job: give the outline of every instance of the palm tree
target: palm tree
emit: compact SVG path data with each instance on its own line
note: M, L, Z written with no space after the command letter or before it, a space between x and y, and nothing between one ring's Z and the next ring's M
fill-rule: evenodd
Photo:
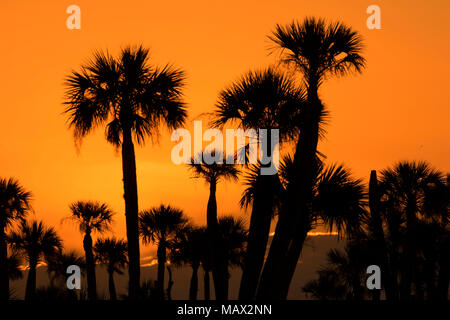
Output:
M381 171L381 182L382 196L400 211L406 223L406 231L402 257L401 269L400 298L404 300L410 299L411 295L412 280L415 271L413 267L416 261L418 242L417 244L418 220L419 213L424 214L429 203L427 197L432 194L432 190L438 186L445 185L444 175L425 162L399 162L392 167Z
M53 228L44 226L43 222L34 220L29 222L25 221L20 222L19 231L13 231L9 236L9 240L13 248L22 254L28 262L29 270L26 286L25 300L32 300L35 298L36 284L36 269L39 263L43 261L51 261L56 254L62 250L62 244L61 240Z
M283 292L287 292L293 273L289 272L285 273L286 269L295 270L302 248L307 229L308 219L304 220L308 215L311 207L313 183L317 169L317 145L320 135L324 133L322 126L327 113L319 97L318 91L321 85L328 76L335 75L344 75L352 71L361 72L366 60L361 56L362 42L359 34L340 22L328 24L322 19L307 18L302 22L293 22L285 27L278 24L270 39L275 43L275 50L280 50L282 61L293 66L302 73L304 83L307 89L307 104L302 108L298 126L300 133L296 144L294 157L295 169L295 179L290 185L287 194L285 214L281 213L265 266L261 277L260 296L270 298L283 299ZM285 281L278 282L278 277L281 273L286 275Z
M343 251L335 249L331 249L327 254L327 263L326 267L322 268L318 271L319 278L308 282L303 288L303 292L311 294L316 298L322 300L338 300L342 299L355 300L362 300L366 292L363 285L365 278L366 267L370 265L372 248L371 240L362 234L360 236L349 241L346 245Z
M303 286L302 290L306 295L310 295L314 298L320 300L340 300L345 299L348 289L342 282L335 270L328 268L323 268L317 272L318 276L318 279L310 280Z
M77 295L76 291L67 289L67 277L68 279L67 269L69 266L74 265L79 266L81 270L85 270L85 263L84 258L79 255L77 251L71 250L64 252L59 252L50 258L47 262L47 270L50 280L50 284L48 288L42 288L42 291L37 290L38 295L45 292L49 294L52 292L59 298L67 298L73 300L77 300ZM45 295L39 298L42 300L45 300Z
M177 236L169 254L169 259L171 263L176 265L187 264L192 268L192 273L189 291L189 300L197 300L198 284L198 271L203 259L208 254L204 244L208 242L206 228L202 227L190 227L182 230Z
M0 279L0 300L3 301L8 300L9 294L8 258L8 252L6 234L8 229L14 221L22 221L25 217L27 213L31 208L31 193L27 191L21 186L17 180L11 178L7 180L7 179L0 178Z
M282 142L291 140L298 135L299 112L305 103L305 90L301 87L297 86L292 78L270 67L261 71L250 71L235 83L221 92L217 103L213 125L221 127L228 123L236 123L241 128L245 129L263 128L268 130L268 141L270 141L271 129L279 129L279 137ZM260 165L250 166L246 179L248 188L241 202L242 207L252 204L252 210L250 220L248 244L240 287L239 299L254 299L257 285L263 264L268 240L271 220L274 214L274 204L277 186L279 184L277 175L260 175Z
M67 93L65 103L67 107L65 111L69 115L70 127L74 129L74 135L76 139L81 139L97 127L106 124L106 140L117 148L122 147L122 163L129 264L129 297L135 299L140 287L140 271L138 217L138 199L134 142L142 145L149 136L153 139L158 138L158 129L163 121L170 128L176 128L183 125L187 116L184 104L181 99L182 95L181 90L184 84L184 72L167 65L162 68L156 68L149 65L148 50L140 46L136 48L128 47L122 50L120 55L116 60L108 53L97 52L91 62L81 68L81 72L73 72L66 80Z
M223 261L219 261L217 251L213 249L218 246L218 226L217 209L216 192L217 184L222 180L237 180L239 170L227 160L225 156L221 155L224 160L219 163L208 164L204 162L198 164L192 159L189 169L191 170L193 178L203 178L209 185L210 193L207 206L207 233L208 231L210 241L208 243L211 256L213 277L216 296L216 300L226 300L226 269ZM217 156L215 153L220 151L213 150L211 153Z
M322 161L318 162L317 175L313 182L311 209L307 215L303 216L303 223L301 231L303 235L303 242L298 241L296 249L301 251L308 232L320 225L327 227L329 231L337 230L340 235L347 234L347 236L357 235L361 233L361 229L366 218L366 194L362 180L353 178L349 169L341 165L333 164L325 167ZM294 180L296 176L294 159L290 156L286 155L281 163L279 172L283 187L283 191L281 198L280 212L286 209L287 202L286 199L289 195L289 186ZM282 274L278 275L278 289L276 298L281 299L285 299L288 293L290 282L297 266L291 264L284 268ZM261 287L258 292L258 298L262 298L265 293Z
M113 237L113 238L100 239L96 241L94 249L96 256L99 261L107 266L107 272L108 272L110 300L117 300L117 297L114 280L114 273L123 274L122 270L127 263L127 243L123 240L117 239Z
M164 275L167 256L167 249L172 246L178 232L185 227L188 221L181 210L167 205L168 206L162 204L158 207L154 207L148 210L142 211L139 215L139 219L140 233L145 244L153 243L158 246L157 252L158 266L157 287L160 295L160 299L164 299Z
M241 218L237 219L232 216L224 216L219 218L218 223L219 246L214 248L221 257L220 261L224 261L226 276L225 299L228 299L229 283L230 274L229 272L229 268L235 266L243 267L242 266L245 245L247 241L247 231Z
M19 255L15 253L12 254L7 257L8 265L8 274L9 280L16 280L21 279L23 275L20 266L21 268L21 260Z
M73 214L68 218L79 225L80 232L84 233L83 246L85 253L88 288L88 298L91 300L97 300L95 265L95 259L93 251L93 243L91 235L93 233L97 233L101 234L109 230L112 222L112 217L114 213L108 206L107 204L100 204L99 202L89 201L79 201L70 205L70 209Z

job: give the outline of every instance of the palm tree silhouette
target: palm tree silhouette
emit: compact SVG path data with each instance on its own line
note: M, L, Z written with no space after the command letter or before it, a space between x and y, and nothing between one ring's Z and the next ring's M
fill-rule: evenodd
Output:
M109 208L107 204L100 204L99 202L89 201L79 201L70 205L70 209L73 214L68 218L79 225L80 232L84 234L83 245L85 253L88 288L88 296L89 300L96 300L97 298L96 282L95 263L95 259L93 251L93 243L91 235L93 233L97 233L101 234L110 230L110 226L112 222L113 211Z
M302 288L303 292L311 294L316 298L322 300L339 300L343 299L352 300L362 300L367 293L364 287L365 274L367 266L370 265L372 248L370 245L371 240L365 237L367 236L362 234L358 237L350 240L346 245L343 251L335 249L331 249L327 254L327 265L318 271L319 278L309 282Z
M29 271L26 286L25 300L34 300L36 288L36 268L41 261L51 261L56 254L62 250L62 243L54 228L44 226L42 221L33 220L29 222L25 221L22 221L19 226L18 231L12 231L9 237L9 241L14 249L21 253L26 258L29 267Z
M302 290L307 296L310 295L314 298L320 300L341 300L346 298L347 292L347 287L343 284L337 273L333 270L329 268L323 268L317 271L318 279L314 279L307 282L302 288Z
M392 167L381 171L381 186L383 199L397 209L400 213L405 222L405 241L403 247L403 252L401 258L401 264L400 299L407 300L411 298L411 288L414 274L416 271L413 267L416 261L418 243L417 234L418 215L425 212L429 203L427 196L433 194L432 190L439 186L445 186L444 175L425 162L399 162Z
M322 161L318 161L317 175L313 181L313 185L311 207L307 215L303 217L303 227L305 230L303 241L298 243L302 248L308 232L320 225L327 227L329 231L337 230L339 235L345 234L350 237L360 234L364 225L366 218L366 202L367 195L362 180L353 178L349 169L342 165L333 164L326 167ZM279 173L283 188L281 196L280 212L286 209L288 193L290 185L296 177L296 171L294 159L290 155L286 155L281 163ZM295 266L290 268L284 269L285 274L279 280L283 289L279 294L281 294L281 298L285 299L288 293L290 279L295 271ZM258 297L262 296L262 292L258 292Z
M183 125L187 115L184 104L181 99L184 80L184 72L167 65L162 68L156 68L149 65L148 50L140 46L136 48L128 47L122 50L120 55L116 60L108 53L97 52L91 62L81 68L81 72L74 72L66 78L66 112L69 117L70 127L74 129L74 135L76 139L80 139L89 134L92 130L101 125L106 124L106 140L117 148L121 147L126 221L129 264L129 298L135 298L140 287L140 271L138 217L138 199L134 142L143 145L147 137L157 138L159 125L164 122L170 128L176 128Z
M222 162L209 164L203 162L196 164L193 158L188 166L192 173L192 178L203 178L209 185L210 193L207 206L207 233L208 231L210 241L208 243L210 251L216 300L226 300L227 274L225 262L221 261L215 249L219 244L218 231L217 205L216 196L216 192L217 184L222 180L237 180L239 171L235 165L229 164L230 162L220 151L214 150L210 153L217 157L216 153L220 153L220 158L224 158ZM202 160L201 154L196 156Z
M110 300L117 300L117 296L116 291L114 280L114 273L123 274L122 270L127 263L127 243L123 240L118 239L114 238L98 239L95 244L94 249L96 256L99 261L107 266Z
M242 263L244 255L244 250L247 239L247 231L241 218L237 219L232 216L224 216L219 218L218 222L219 246L214 248L221 256L221 261L224 261L226 272L226 277L225 298L228 299L229 283L230 274L228 269L233 266L237 266L242 267Z
M268 141L270 141L271 129L278 129L281 142L291 140L298 135L298 124L301 109L305 104L305 89L297 86L292 78L270 67L264 70L247 72L243 77L220 93L215 112L215 118L213 125L221 127L228 123L237 122L237 126L247 129L261 128L268 129ZM267 245L271 219L273 217L274 197L276 193L274 189L279 184L277 175L260 175L260 166L251 166L247 177L249 188L241 204L245 207L252 203L252 211L250 219L249 236L239 295L239 299L254 299L257 285L263 264Z
M23 275L20 266L21 268L21 261L20 256L16 253L12 253L14 254L9 255L7 259L8 265L8 276L10 280L14 280L21 279Z
M188 222L188 219L183 214L182 210L163 204L158 207L154 207L150 209L140 212L139 219L140 233L145 244L154 243L158 246L157 253L158 265L157 288L159 292L159 298L164 299L164 276L167 257L167 249L173 245L176 236L180 229L184 228Z
M198 271L204 258L208 253L205 244L208 240L207 235L206 228L202 227L188 227L179 232L170 251L169 258L170 262L176 265L187 264L192 268L192 273L189 291L189 300L197 300L198 284Z
M316 175L317 166L316 155L319 136L324 133L322 125L327 114L325 109L319 98L318 90L326 78L331 75L344 75L352 71L361 72L366 60L361 56L362 44L360 35L342 23L327 24L323 19L306 18L301 22L293 22L286 26L277 25L273 34L269 37L275 45L274 50L280 50L282 61L293 66L302 73L307 92L307 104L302 108L299 124L300 134L296 144L294 158L296 178L289 187L287 199L287 212L294 214L280 214L276 231L261 278L259 295L264 298L283 299L288 290L291 279L299 258L306 233L308 221L301 221L306 217L311 206L313 182ZM283 279L279 282L279 274L284 275Z
M81 257L75 250L71 250L66 252L59 252L51 257L46 261L47 265L47 271L49 276L50 282L47 293L49 293L54 289L53 293L61 296L56 298L68 298L72 300L77 300L77 295L76 291L67 289L67 280L68 276L67 272L67 268L72 265L77 265L80 269L84 271L86 265L83 257ZM42 293L42 291L37 290L37 294ZM40 298L41 300L45 300L45 296Z
M12 223L16 221L22 221L31 208L31 193L27 191L21 186L17 180L11 178L7 179L0 178L0 278L0 301L8 300L10 291L9 288L8 263L8 252L6 234Z

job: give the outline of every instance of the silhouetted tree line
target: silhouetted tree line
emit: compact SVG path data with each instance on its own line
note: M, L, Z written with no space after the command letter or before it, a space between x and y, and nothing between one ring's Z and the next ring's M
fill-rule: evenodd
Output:
M211 274L217 300L227 300L231 267L243 268L238 299L247 300L261 299L286 300L308 232L320 226L337 232L347 243L344 252L333 250L328 253L328 264L318 271L319 278L306 284L303 291L318 299L380 299L382 294L388 300L447 299L449 280L449 231L448 218L449 178L425 162L402 162L382 171L379 180L373 170L368 188L342 164L326 164L326 157L317 150L318 140L324 136L329 112L319 95L320 86L330 77L362 71L365 65L362 40L357 32L342 23L326 23L323 19L307 18L284 26L278 25L269 37L273 44L272 51L279 53L279 65L247 73L219 93L211 125L217 128L233 125L244 128L279 129L281 162L277 175L261 175L261 165L233 165L222 163L188 165L193 177L204 179L210 191L206 209L206 226L194 226L180 209L164 204L139 212L134 144L143 145L148 138L157 139L161 124L173 129L183 126L187 118L186 104L183 100L184 72L172 66L156 67L151 65L148 50L142 47L126 47L116 59L107 52L96 52L91 60L66 78L65 111L77 142L100 126L105 126L105 139L121 151L122 161L127 241L113 237L93 239L94 234L101 235L110 231L114 213L107 204L93 201L78 201L70 205L70 219L78 225L83 236L84 257L63 250L62 241L53 228L45 226L43 222L25 219L31 208L31 195L14 179L0 179L0 286L2 301L12 296L8 281L20 278L22 263L29 268L25 299L98 299L95 264L102 263L107 267L109 299L171 299L172 266L188 265L192 270L189 292L190 300L197 299L200 266L203 271L204 299L211 299ZM219 217L216 193L220 181L237 180L241 177L246 187L239 205L250 212L248 229L242 220L229 216ZM156 244L158 268L156 281L140 280L140 237L144 244ZM76 293L65 288L66 268L72 264L81 265L88 287ZM383 290L370 292L365 287L365 268L372 263L381 266ZM117 295L113 274L121 272L128 266L128 295ZM51 282L47 288L36 288L36 268L45 263ZM272 219L276 221L274 236L270 237ZM166 268L169 279L167 289L165 285Z

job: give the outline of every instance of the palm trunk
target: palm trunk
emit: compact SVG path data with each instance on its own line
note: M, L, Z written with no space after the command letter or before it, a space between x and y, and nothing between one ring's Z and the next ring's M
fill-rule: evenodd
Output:
M174 282L172 278L172 271L170 265L168 265L167 268L169 278L168 279L167 296L167 298L170 302L172 299L171 292L173 285Z
M92 240L89 229L87 230L83 241L83 245L85 253L86 265L87 276L88 292L88 300L97 300L96 284L95 263L92 246Z
M416 247L415 245L416 223L416 199L412 194L408 200L406 208L406 216L407 222L406 237L404 251L402 259L401 279L400 288L400 298L403 300L411 300L411 293L413 274L415 270L413 271L415 264Z
M212 258L212 270L215 292L216 300L226 300L226 291L225 281L226 281L224 269L220 242L220 238L218 232L217 204L216 199L216 182L212 181L210 184L210 194L207 207L207 229L209 236L210 242L210 246L209 250Z
M138 197L137 188L136 167L134 146L132 140L131 129L124 127L123 130L122 156L123 178L126 222L129 265L129 299L136 299L137 297L140 284L140 260L139 243L138 220Z
M37 257L33 256L29 256L30 260L29 271L26 284L25 300L29 301L35 299L36 285L36 277L37 261Z
M301 254L307 235L309 228L302 230L297 230L294 240L291 247L289 249L287 257L287 264L285 273L280 276L279 287L277 291L280 295L275 299L280 300L286 300L289 291L289 287L297 267L299 258Z
M114 270L113 268L109 268L108 272L109 288L110 300L115 301L117 300L116 290L115 286L114 277Z
M8 263L8 258L6 238L5 231L5 227L2 222L0 225L0 278L1 276L0 283L0 301L7 301L9 298L9 286Z
M388 250L388 257L391 273L391 294L393 302L399 300L399 285L398 281L399 267L399 257L400 235L400 223L394 223L390 220L388 220L389 238L391 244ZM394 214L391 212L387 212L387 217Z
M381 270L384 270L385 278L383 282L387 300L396 300L392 290L393 284L391 268L389 264L387 247L385 239L380 211L380 196L378 190L378 183L376 170L372 170L371 172L369 184L369 204L372 223L371 229L377 245L376 260L375 262L381 264ZM373 300L380 300L381 290L373 290Z
M157 288L159 296L160 299L164 299L164 279L165 273L166 253L166 249L165 244L163 239L158 246L157 253L158 262L157 277Z
M192 266L192 274L190 283L189 296L189 300L197 300L198 284L198 275L199 263L193 263Z
M209 271L208 271L204 269L204 299L205 301L209 301L210 299L210 276Z
M263 266L268 240L272 215L273 201L273 195L267 192L272 186L274 176L258 176L257 188L253 202L252 212L250 222L246 254L243 268L243 272L240 285L239 300L254 300L261 272Z
M294 159L295 177L292 182L288 185L286 205L282 208L277 225L276 231L261 278L257 296L262 299L283 299L287 292L299 258L304 239L303 233L298 231L307 229L308 218L311 214L312 185L316 170L316 153L318 138L319 120L321 104L317 94L317 86L309 86L308 94L309 107L305 109L303 122L301 126L301 133L297 143ZM279 281L279 275L284 275L284 281Z
M439 267L438 281L437 286L437 292L439 300L448 300L448 294L450 279L450 240L448 234L443 236L446 238L444 238L440 247L440 254L438 263Z

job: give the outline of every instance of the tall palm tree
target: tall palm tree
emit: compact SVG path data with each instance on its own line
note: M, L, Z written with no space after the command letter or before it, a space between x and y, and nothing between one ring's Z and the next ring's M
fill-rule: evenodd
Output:
M207 237L206 228L202 227L190 227L182 230L177 236L169 254L169 259L171 263L176 265L187 264L192 268L192 273L189 291L189 300L197 300L198 284L198 271L204 257L207 253L205 244L208 241Z
M122 147L122 163L129 263L129 298L135 298L139 290L140 268L138 222L138 199L134 143L144 144L146 138L150 137L155 140L158 136L158 129L163 122L170 128L176 128L183 125L187 116L181 90L184 84L184 72L167 65L161 68L154 67L149 64L149 50L140 46L135 48L129 47L122 50L119 58L114 58L108 53L97 52L90 63L82 66L80 72L74 72L66 78L66 111L76 139L80 139L87 135L98 126L105 125L106 140L117 148Z
M325 167L322 161L318 162L317 175L313 182L311 209L306 216L303 217L303 225L301 231L303 233L303 242L297 242L298 250L302 248L308 232L320 225L327 227L329 231L337 230L340 235L346 234L350 236L359 234L366 218L366 199L367 195L361 180L353 178L349 169L341 165L333 164ZM281 198L280 212L286 209L286 199L289 195L289 187L296 177L296 171L294 159L290 156L286 154L280 166L280 175L283 186L283 191ZM278 299L285 299L288 293L290 281L296 269L296 265L289 264L278 277L278 291L274 297ZM264 289L264 283L260 283L263 287L258 290L258 298L262 298L265 294Z
M80 232L84 234L83 245L85 253L88 288L88 297L91 301L97 299L95 263L95 259L93 251L93 243L91 233L97 233L101 234L110 230L112 219L114 212L109 208L107 204L91 201L79 201L70 205L70 209L73 214L67 218L79 225Z
M0 178L0 301L8 300L9 294L8 260L8 252L6 236L8 229L14 221L22 221L25 217L27 213L31 208L31 193L27 191L21 186L17 180L11 178L7 179Z
M237 180L239 172L235 165L230 164L222 153L221 156L223 159L222 163L216 163L208 164L204 162L198 164L192 159L191 164L188 165L192 173L192 178L203 178L209 185L210 192L207 207L207 233L208 231L210 241L208 242L212 264L212 271L216 296L216 300L226 300L227 271L223 261L220 261L217 251L213 249L219 245L217 208L216 193L217 184L222 180ZM214 153L221 151L213 150L214 155L218 156Z
M42 221L36 221L34 220L29 222L23 221L20 223L18 231L12 231L9 236L9 240L13 248L22 254L28 262L29 270L26 286L25 300L32 300L35 298L36 284L36 269L39 263L43 261L51 261L56 254L62 250L62 242L54 229L50 227L45 226Z
M365 64L365 59L361 56L362 42L360 35L349 27L340 22L328 24L323 19L306 18L301 22L293 22L286 26L277 25L273 34L269 37L275 45L275 50L281 51L281 60L301 72L307 92L307 104L302 108L299 124L300 133L296 144L294 157L295 169L295 178L288 188L285 214L281 213L265 266L261 277L260 296L270 298L282 299L292 278L292 272L285 273L284 269L293 269L297 265L307 231L308 217L311 206L313 183L317 169L316 155L319 136L325 132L321 126L327 113L319 97L319 88L326 78L332 75L344 75L352 71L361 72ZM286 280L278 282L278 274L286 274Z
M140 233L145 244L153 243L158 246L157 251L158 265L157 288L160 295L160 299L164 299L164 276L167 257L167 249L171 247L179 230L183 229L189 221L184 215L182 210L166 205L161 204L159 207L154 207L150 209L140 212L139 219Z
M127 243L123 240L117 239L113 237L113 238L100 239L96 241L94 249L96 256L99 261L107 266L110 300L117 300L117 296L116 291L114 280L114 273L123 274L122 270L127 263Z
M419 213L425 213L426 206L429 202L426 197L434 193L431 192L436 186L445 185L445 181L443 173L433 169L427 162L408 162L404 161L396 164L392 167L381 171L381 187L383 191L383 196L392 202L392 205L399 209L406 223L406 230L405 239L402 256L400 291L400 299L407 300L411 298L411 292L413 276L415 271L413 267L416 261L418 243L417 242L417 229Z
M259 128L268 130L268 141L270 141L271 128L279 130L279 137L282 142L294 139L298 134L298 126L300 111L305 104L305 90L295 84L295 80L271 67L260 71L250 71L229 87L220 92L215 112L215 118L213 125L221 127L228 123L235 123L244 130ZM253 299L255 294L258 281L263 264L268 240L271 220L273 216L275 189L279 183L277 175L260 175L260 165L250 167L247 179L248 188L241 204L245 207L252 203L252 210L250 220L248 244L239 294L239 299Z

